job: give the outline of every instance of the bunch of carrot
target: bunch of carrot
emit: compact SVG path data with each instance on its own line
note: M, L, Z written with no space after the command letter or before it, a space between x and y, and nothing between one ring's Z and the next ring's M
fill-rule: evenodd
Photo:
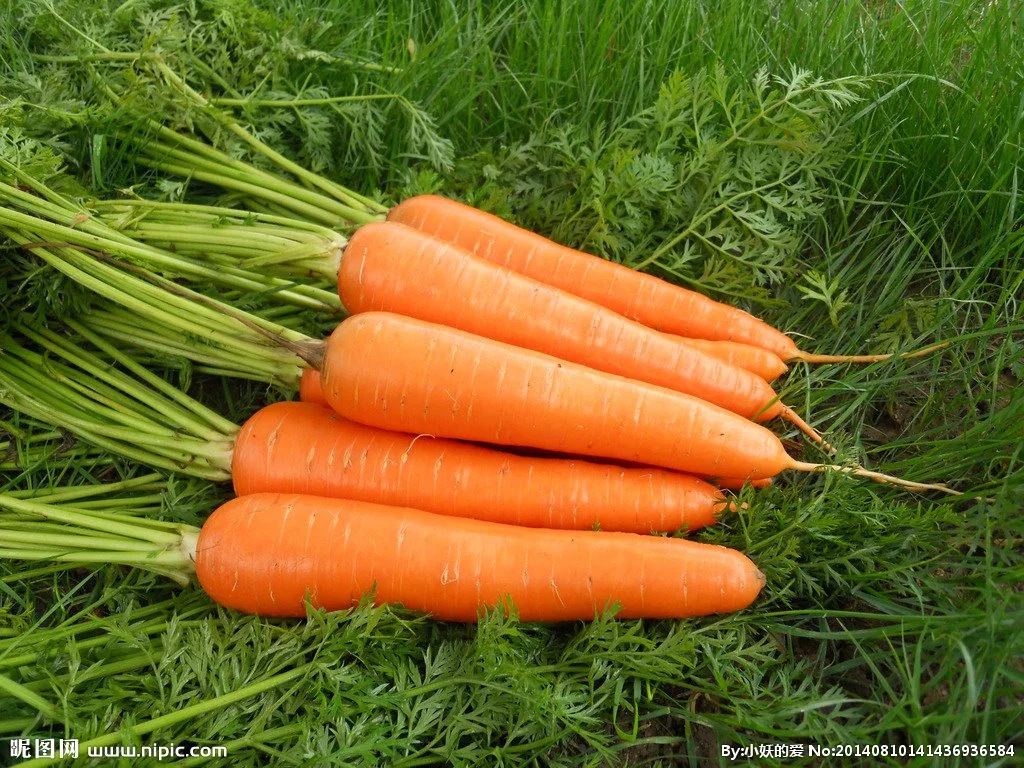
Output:
M376 517L383 530L368 529L362 511L314 514L320 507L308 498L245 497L213 518L221 532L198 540L197 563L232 540L231 523L239 515L245 529L264 524L266 509L283 503L307 542L315 532L340 530L343 548L367 535L382 542L373 548L375 564L356 581L363 586L375 582L382 598L408 602L411 591L416 607L449 618L470 619L479 604L510 594L525 619L583 618L600 607L616 601L626 616L687 616L746 606L758 593L764 577L739 553L678 540L641 535L709 523L725 501L695 476L766 482L785 469L818 470L828 467L790 459L776 435L755 422L776 416L788 417L819 442L821 438L794 413L779 403L766 380L784 369L783 359L816 359L756 318L679 287L558 245L452 201L434 197L412 199L392 211L387 221L360 227L348 243L341 259L337 290L350 315L323 345L289 345L320 374L302 389L353 423L418 437L434 444L416 450L417 437L399 439L386 453L398 465L422 461L435 486L401 501L446 517L412 515L408 510ZM537 449L622 462L632 468L618 470L620 483L640 472L689 492L697 505L667 519L639 514L636 490L621 503L571 511L550 500L547 510L530 511L531 466L518 484L492 465L481 465L472 452L486 450L447 440ZM304 585L316 584L314 600L333 607L354 597L348 586L337 593L334 579L320 575L321 562L331 575L336 558L317 554L289 585L286 598L259 577L265 562L242 575L230 568L234 589L209 586L219 601L247 610L278 612L298 608ZM438 507L434 501L446 451L465 453L452 481L459 494ZM370 450L329 454L327 469L364 471ZM565 459L504 459L503 467L512 474L517 462L552 462L568 484L571 465ZM509 525L579 528L600 525L602 532L554 533ZM428 544L408 558L400 552L407 535ZM921 486L854 467L850 472L923 489ZM519 498L506 508L503 480ZM275 448L279 427L267 431L265 443ZM370 463L386 487L391 473ZM301 457L304 441L283 450ZM601 472L600 465L580 465L580 472ZM291 524L274 522L284 540ZM306 458L307 468L319 459L311 447ZM336 533L323 534L336 547Z
M509 597L523 620L583 620L614 604L623 617L681 617L735 610L752 603L765 579L747 556L726 548L648 534L707 526L732 505L706 478L763 484L785 469L815 471L829 468L790 459L778 437L754 420L787 417L820 442L818 434L778 402L767 381L799 354L785 347L786 337L747 314L659 280L560 246L450 201L426 197L399 205L388 221L362 226L344 248L338 275L338 293L350 314L324 342L288 340L252 323L252 327L309 363L300 402L267 405L238 430L208 418L195 426L196 452L208 462L204 477L230 473L238 497L219 508L201 529L172 533L175 567L192 567L206 592L222 605L267 615L303 616L306 602L330 609L348 607L368 592L443 619L467 621ZM86 372L101 369L56 337L36 334L36 340ZM920 489L932 488L856 468L835 468ZM32 357L15 353L26 365L11 372L30 390ZM81 327L77 329L113 359L126 360L117 350ZM555 456L520 455L499 447L554 452ZM644 325L656 317L676 335ZM756 376L754 360L776 363ZM98 405L113 396L96 386ZM439 215L445 226L416 210Z
M864 469L795 461L763 422L782 417L829 451L818 432L779 399L770 384L790 362L869 361L885 356L850 358L804 354L788 337L746 313L659 279L562 246L460 203L433 196L409 199L386 214L369 212L346 243L322 227L304 224L282 235L287 217L254 214L263 243L280 246L305 274L337 274L337 294L348 317L322 342L239 311L95 249L104 248L175 277L207 274L194 234L155 224L127 232L102 216L78 233L81 212L47 189L45 207L10 185L11 207L0 219L9 237L121 306L228 349L254 358L249 376L287 381L302 360L301 402L269 405L239 428L198 405L133 361L108 340L117 333L117 315L70 324L82 343L23 328L30 340L62 359L59 379L41 388L38 373L48 360L10 340L0 361L0 398L34 418L56 423L95 444L158 466L213 479L232 478L238 497L218 509L201 529L136 530L124 521L76 515L73 534L116 561L114 553L151 545L167 555L152 561L176 573L193 569L204 590L225 606L268 615L303 616L306 602L330 609L346 607L368 592L443 619L473 621L481 609L511 598L521 619L584 620L615 604L623 617L683 617L740 609L754 600L765 580L749 558L730 549L652 534L706 526L734 506L717 488L767 484L783 470L847 472L919 490L948 490L945 486L914 483ZM254 264L224 264L227 287L277 285ZM63 519L58 513L0 500L18 513ZM56 557L60 552L39 545L34 555ZM170 340L149 337L157 349L170 349ZM282 265L272 254L256 261ZM129 370L115 376L110 361Z

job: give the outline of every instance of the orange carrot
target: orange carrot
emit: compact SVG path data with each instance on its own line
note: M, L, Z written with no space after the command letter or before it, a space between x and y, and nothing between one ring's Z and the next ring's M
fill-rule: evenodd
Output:
M365 225L354 234L345 250L338 279L339 295L348 312L388 311L438 323L618 375L626 376L692 395L749 418L765 421L779 416L792 422L817 442L822 442L819 434L779 400L765 380L747 370L725 363L668 334L660 333L573 294L492 263L402 224L383 222Z
M264 407L247 421L237 437L232 464L232 479L238 496L264 492L300 493L422 509L429 512L527 526L586 530L599 526L602 530L644 533L693 529L711 524L728 503L713 485L689 476L656 468L627 468L578 460L521 456L446 439L387 431L351 422L316 404L284 402Z
M388 220L412 226L436 238L455 244L488 260L588 299L649 327L684 337L740 342L770 350L783 361L826 362L873 362L887 359L893 355L840 356L811 354L801 351L789 337L748 313L652 276L558 244L485 212L452 200L433 195L424 195L407 199L388 213ZM927 354L946 345L936 345L901 356L910 357Z
M335 610L349 608L372 590L377 603L398 603L441 620L475 622L482 608L498 606L509 596L523 621L586 621L617 602L621 618L680 618L739 610L751 604L764 584L764 576L746 556L728 548L685 540L631 534L525 528L361 502L299 495L257 494L230 500L215 511L204 524L196 540L194 558L198 581L210 597L225 607L266 616L303 617L307 595L313 607Z
M311 368L304 368L301 373L299 383L299 398L303 403L326 404L322 389L321 378L319 372Z
M727 364L742 368L769 382L788 371L788 367L774 354L764 349L734 342L712 342L704 340L675 337L683 345L694 348ZM306 368L301 372L299 395L302 402L325 403L323 396L318 372L310 368Z
M771 382L788 371L788 366L775 354L767 349L733 341L714 341L676 337L682 343L729 364L745 369L767 382Z
M717 487L727 489L738 490L748 484L755 488L763 488L771 486L773 482L771 478L747 480L739 478L721 477L715 477L713 478L707 478L707 481Z
M338 326L325 344L294 349L322 371L324 395L332 408L346 418L385 429L505 445L521 445L559 452L624 460L707 476L765 479L788 469L822 471L833 469L917 489L949 490L944 486L915 483L859 468L813 464L793 460L773 432L723 408L682 393L589 368L537 352L477 336L456 329L389 313L372 312L351 316Z

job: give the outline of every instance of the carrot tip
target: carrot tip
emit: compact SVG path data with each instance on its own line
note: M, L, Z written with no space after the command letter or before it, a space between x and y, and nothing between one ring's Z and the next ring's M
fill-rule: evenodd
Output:
M830 454L836 454L835 449L827 442L824 439L819 432L812 427L805 421L794 411L787 406L783 406L781 414L782 418L791 422L810 439L821 447L825 451Z
M735 499L723 499L716 504L715 512L725 512L736 513L749 507L749 504L745 502L739 502Z
M893 358L906 359L924 356L949 346L950 341L935 344L915 351L904 353L892 353L873 355L824 355L808 353L801 351L789 360L813 364L820 363L865 363L880 362Z
M963 495L963 493L940 483L921 483L874 471L868 470L858 465L852 467L794 461L790 467L802 471L820 472L835 471L867 478L880 483L898 486L917 491L935 490L954 495Z

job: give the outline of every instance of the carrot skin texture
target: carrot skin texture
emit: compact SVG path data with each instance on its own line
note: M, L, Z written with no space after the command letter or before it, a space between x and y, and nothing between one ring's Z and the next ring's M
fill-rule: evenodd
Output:
M764 348L732 341L713 341L676 337L684 344L716 358L728 364L742 368L770 383L789 370L787 365L774 353Z
M362 313L343 320L328 339L322 372L325 396L334 411L354 421L386 429L504 445L515 445L633 462L707 476L766 478L793 466L780 441L771 431L724 409L685 394L581 366L546 355L441 326L389 313Z
M533 458L426 435L417 436L364 426L342 418L322 405L282 401L262 408L243 425L236 440L232 471L235 493L240 496L264 492L297 493L415 508L443 515L473 518L523 526L587 530L599 526L602 530L644 533L693 529L712 524L729 503L714 486L697 478L656 468L629 468L561 458Z
M742 342L770 350L784 360L796 358L800 352L790 338L748 313L655 277L574 249L563 246L497 217L456 201L432 195L422 195L405 200L388 214L388 220L403 223L470 251L483 258L578 295L652 328L685 337Z
M783 414L783 406L768 383L750 371L725 363L672 335L661 333L566 291L479 258L458 247L433 238L413 228L391 221L361 226L348 242L338 277L339 297L350 314L384 310L444 325L618 375L637 379L701 398L746 417L764 421Z
M300 382L300 402L319 405L330 408L323 393L320 372L311 368L307 368L302 371ZM717 477L709 478L708 482L719 488L738 490L744 486L748 481L738 478ZM255 492L260 490L267 491L272 490L286 492L309 492L309 488L301 487L274 488L268 487L240 491L236 480L236 493L240 494ZM769 487L772 483L770 478L749 481L752 486L756 488ZM697 527L696 518L690 517L689 528ZM426 508L421 505L413 505L419 508ZM643 466L636 465L635 469ZM239 475L236 470L235 477ZM650 530L663 530L652 528ZM690 477L684 475L680 477Z
M312 368L304 368L300 376L299 387L299 398L301 402L326 405L326 400L323 392L320 372Z
M770 487L773 483L772 478L766 478L746 480L741 478L725 477L718 477L714 478L709 478L707 481L717 487L732 490L739 490L748 484L755 488L763 488Z
M201 530L196 550L196 573L201 586L213 600L226 607L263 616L304 617L306 594L314 607L335 610L350 608L372 590L378 603L398 603L441 620L474 622L482 608L499 605L506 595L512 598L523 621L588 620L616 602L621 605L620 618L681 618L740 610L752 603L763 585L764 577L747 557L735 550L686 540L621 533L532 529L353 501L287 494L258 494L232 499L213 512Z

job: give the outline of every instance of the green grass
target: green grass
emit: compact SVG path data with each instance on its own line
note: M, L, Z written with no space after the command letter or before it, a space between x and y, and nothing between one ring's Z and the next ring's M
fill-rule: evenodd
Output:
M598 622L561 627L522 625L493 614L474 628L439 624L398 611L368 607L300 622L274 622L220 612L195 589L181 591L150 575L111 569L43 572L0 561L0 673L59 708L58 718L39 717L32 704L0 687L0 733L88 739L120 731L129 742L230 744L233 755L209 765L715 765L722 745L790 742L840 744L1010 744L1023 748L1021 690L1024 463L1024 206L1019 199L1024 117L1024 10L1009 2L777 3L561 2L510 6L403 3L298 4L275 21L292 51L316 49L349 63L273 54L275 38L255 31L273 4L220 0L225 16L190 44L243 93L263 84L291 98L316 85L333 94L388 93L405 97L380 112L312 108L285 123L275 111L256 107L248 117L275 146L353 187L393 200L422 187L462 195L546 233L633 264L648 257L651 244L620 206L602 222L609 239L589 239L595 212L644 192L559 182L568 172L590 181L614 162L587 153L652 103L675 69L694 75L721 62L733 84L748 83L760 66L781 76L794 64L826 78L865 77L862 101L843 110L834 138L839 155L813 188L823 212L791 223L796 242L773 281L756 250L718 282L721 292L802 338L810 351L855 352L951 340L949 349L925 359L861 366L797 367L781 382L785 399L804 408L845 454L914 480L949 480L972 499L923 498L837 476L787 478L768 491L744 494L750 508L699 538L742 548L769 578L758 603L740 614L685 622ZM9 1L0 33L0 67L26 97L57 98L61 68L30 56L55 46L70 55L86 43L34 5ZM194 22L132 24L150 3L137 1L112 14L60 6L81 33L180 51L171 29L194 29ZM111 137L95 137L85 123L62 135L84 181L107 192L136 179ZM91 460L72 452L29 473L4 472L3 488L91 477ZM238 421L268 394L263 386L207 382L201 393ZM195 522L225 490L179 482L164 503L165 513ZM666 255L651 268L683 280L701 280L711 259L705 252L680 265ZM815 300L799 290L812 269L835 289ZM419 110L431 117L436 136L411 135ZM251 685L298 668L297 676L259 693ZM686 223L666 215L655 222L668 237ZM176 711L181 719L150 733L148 722ZM3 661L28 652L41 655L12 667ZM216 57L227 49L240 65L232 69ZM182 709L199 701L212 701L206 713ZM670 205L671 187L650 204Z

